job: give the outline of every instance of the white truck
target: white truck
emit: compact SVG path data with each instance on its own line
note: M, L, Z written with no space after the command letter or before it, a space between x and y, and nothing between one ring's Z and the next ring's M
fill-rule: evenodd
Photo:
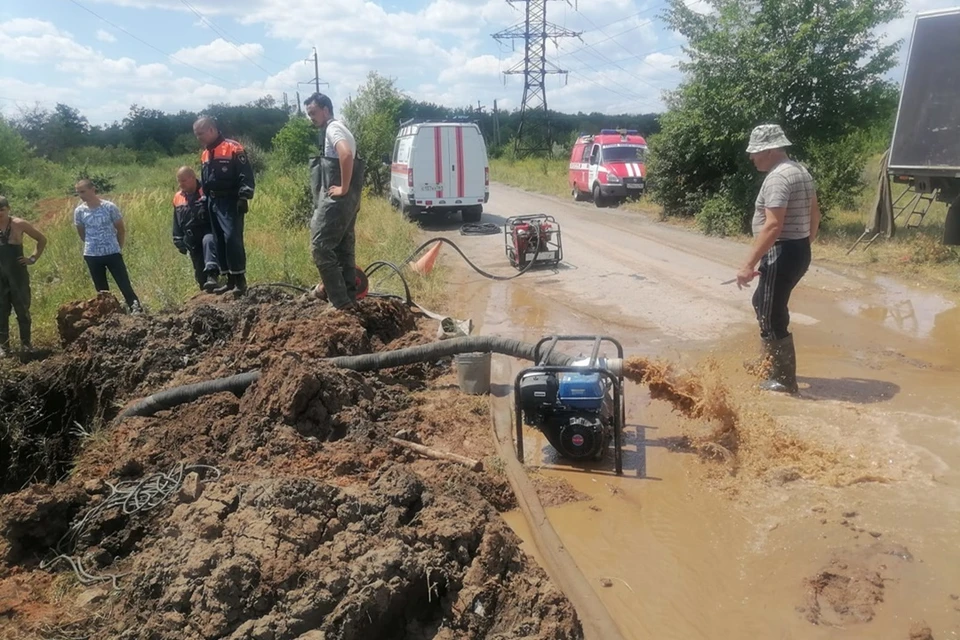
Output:
M423 214L460 212L463 222L480 222L484 204L489 200L489 167L485 143L476 123L446 122L429 122L417 123L407 122L402 125L396 139L392 158L384 158L384 162L391 166L390 202L401 210L406 218L412 220Z
M907 185L914 194L911 207L922 198L948 203L949 208L945 225L943 243L950 245L960 245L960 7L951 9L921 13L916 16L888 163L888 174L894 182ZM882 197L887 200L888 235L892 235L891 209L894 219L900 210L896 202L891 203L889 194ZM909 216L906 221L907 226L913 226ZM921 221L925 211L919 211Z

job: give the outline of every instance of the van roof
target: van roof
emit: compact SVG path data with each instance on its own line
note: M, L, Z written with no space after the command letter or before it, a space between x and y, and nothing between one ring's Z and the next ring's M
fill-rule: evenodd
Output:
M646 145L645 139L634 130L616 130L604 129L598 134L581 134L577 141L578 144L583 144L596 142L602 145L617 144L633 144Z
M479 132L479 128L477 124L473 122L424 122L411 124L401 127L398 136L414 135L422 128L435 128L439 127L460 128L473 128Z

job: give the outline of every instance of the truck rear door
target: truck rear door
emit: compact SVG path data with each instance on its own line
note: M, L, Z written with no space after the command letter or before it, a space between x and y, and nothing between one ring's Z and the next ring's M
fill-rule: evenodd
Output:
M460 204L469 205L479 204L483 202L486 188L486 174L487 160L484 140L478 130L472 126L459 126L452 129L453 142L452 165L454 170L451 184L454 201L460 200Z

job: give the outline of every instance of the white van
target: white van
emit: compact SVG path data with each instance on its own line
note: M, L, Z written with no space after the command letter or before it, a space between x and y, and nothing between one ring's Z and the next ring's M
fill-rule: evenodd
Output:
M413 219L422 213L440 213L460 211L463 222L476 222L481 219L483 204L489 200L489 168L485 144L478 126L473 123L427 122L402 126L396 138L391 165L390 199L393 205L401 209L406 218Z

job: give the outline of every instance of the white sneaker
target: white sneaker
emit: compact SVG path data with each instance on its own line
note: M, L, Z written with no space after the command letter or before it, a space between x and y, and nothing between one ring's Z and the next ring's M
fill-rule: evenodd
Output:
M143 311L142 307L139 301L135 301L130 308L130 315L142 315Z

